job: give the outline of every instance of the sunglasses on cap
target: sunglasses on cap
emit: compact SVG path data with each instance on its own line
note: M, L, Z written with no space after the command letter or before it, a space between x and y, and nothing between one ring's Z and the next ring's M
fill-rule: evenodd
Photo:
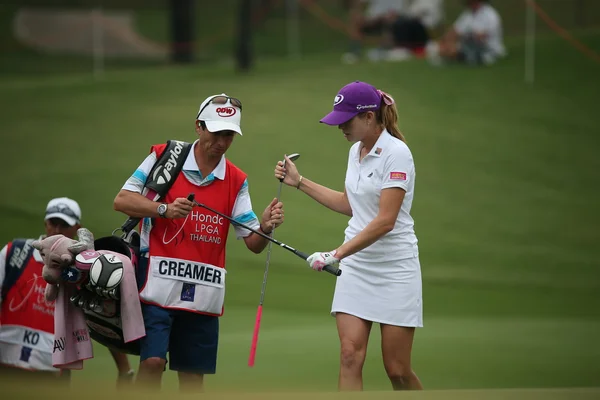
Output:
M223 95L217 95L210 99L200 110L198 114L196 119L198 119L205 108L210 104L214 104L223 105L228 103L229 101L232 106L239 108L241 111L242 109L242 104L240 100L236 98Z
M46 215L54 214L55 213L59 213L65 215L74 219L79 222L79 216L70 208L67 205L63 204L58 204L56 205L51 207L46 210Z

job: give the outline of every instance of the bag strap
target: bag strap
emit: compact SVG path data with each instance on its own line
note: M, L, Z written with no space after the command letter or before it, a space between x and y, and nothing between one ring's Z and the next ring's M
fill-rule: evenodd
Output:
M142 194L153 201L157 201L165 197L168 191L172 186L182 169L186 159L192 147L191 143L173 140L168 140L164 150L152 168L144 185ZM142 218L137 218L129 217L121 227L120 229L123 233L122 238L126 238L139 222Z
M33 254L35 249L32 245L33 239L14 239L10 249L6 256L6 266L5 264L6 274L2 286L0 294L2 300L4 300L9 291L18 280Z

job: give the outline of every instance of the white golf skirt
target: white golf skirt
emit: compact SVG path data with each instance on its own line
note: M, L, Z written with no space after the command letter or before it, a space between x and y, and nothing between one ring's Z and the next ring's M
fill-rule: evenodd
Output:
M407 327L423 327L422 282L418 255L410 258L389 262L382 262L358 263L348 260L342 260L340 267L344 272L337 278L331 312L332 317L338 312L350 314L365 320L384 324Z

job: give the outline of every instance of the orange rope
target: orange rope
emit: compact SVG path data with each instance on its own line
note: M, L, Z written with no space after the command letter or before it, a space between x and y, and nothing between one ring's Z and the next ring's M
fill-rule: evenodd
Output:
M349 34L348 33L348 23L341 19L330 15L319 5L315 1L311 0L299 0L301 6L305 8L306 10L331 29L339 32L345 35ZM377 43L377 38L369 37L364 40L368 43L375 44Z
M600 55L590 48L575 38L565 29L559 25L537 4L535 0L525 0L525 3L532 8L541 19L556 33L578 50L593 60L600 63ZM317 18L327 25L332 29L345 33L347 32L345 21L330 15L320 6L314 0L300 0L301 5Z
M308 11L321 21L332 29L340 32L346 34L348 30L347 25L343 20L330 16L322 7L317 4L312 0L300 0L300 4Z
M144 40L148 45L160 50L167 51L171 45L178 49L186 49L194 46L197 50L202 50L208 47L219 43L234 36L236 23L238 22L234 21L229 24L231 27L220 30L206 37L190 42L181 42L175 43L151 40L139 34L139 39ZM49 45L67 40L70 37L82 35L85 31L90 29L89 21L83 20L76 23L77 28L75 32L71 32L56 34L44 37L34 41L36 44ZM103 13L100 13L99 20L103 29L103 33L110 31L122 37L130 37L131 32L114 21ZM270 10L266 7L262 7L252 13L252 23L254 27L266 19ZM276 5L281 7L281 4Z
M600 56L587 46L579 41L575 38L566 30L557 24L534 0L525 0L528 5L533 8L537 15L554 31L560 36L568 42L574 47L596 62L600 63Z

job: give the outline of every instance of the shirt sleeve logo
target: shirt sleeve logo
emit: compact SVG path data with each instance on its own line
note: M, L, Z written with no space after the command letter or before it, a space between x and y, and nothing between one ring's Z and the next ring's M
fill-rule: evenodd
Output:
M406 179L406 173L402 172L390 172L390 180L400 180L405 181Z

